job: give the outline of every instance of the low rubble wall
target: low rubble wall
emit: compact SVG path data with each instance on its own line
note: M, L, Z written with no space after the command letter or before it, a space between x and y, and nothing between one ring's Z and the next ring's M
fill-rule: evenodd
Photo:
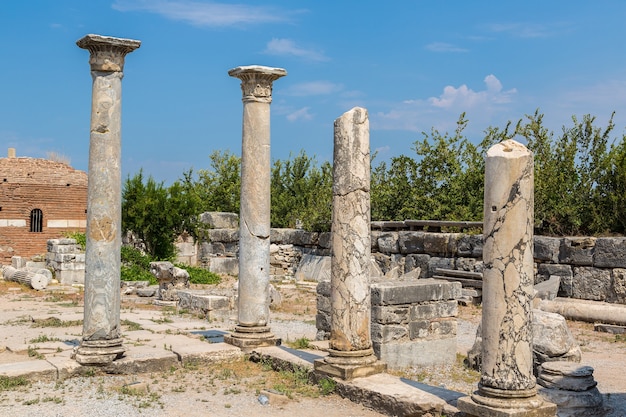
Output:
M546 281L552 276L558 276L561 282L557 296L614 303L626 304L626 237L553 237L535 236L534 245L535 271L535 283ZM420 279L433 277L437 268L449 269L482 273L483 269L482 257L483 237L479 234L447 233L435 233L419 231L372 231L372 256L378 268L373 275L382 275L389 279L393 279L417 268L421 268ZM318 281L329 275L327 268L317 268L318 264L324 263L321 257L330 255L330 233L307 232L299 229L271 229L271 277L277 280L307 277ZM238 249L238 229L213 229L208 232L208 240L198 245L198 257L200 264L216 272L236 274L236 256ZM297 272L307 267L311 270L319 269L319 278ZM307 262L315 262L314 268L307 266Z

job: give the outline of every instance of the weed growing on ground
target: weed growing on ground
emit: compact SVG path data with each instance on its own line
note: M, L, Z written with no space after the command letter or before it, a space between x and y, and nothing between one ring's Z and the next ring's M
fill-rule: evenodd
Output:
M37 351L37 349L31 346L29 346L27 352L29 357L32 357L38 359L45 359L45 358L42 354Z
M127 319L124 319L120 321L122 325L128 326L128 331L134 331L143 330L143 328L140 324Z
M20 387L28 386L31 383L23 377L9 377L11 376L0 375L0 392L13 390Z
M39 343L43 343L53 341L59 341L59 339L55 337L48 337L47 335L43 334L41 335L40 335L36 338L32 339L27 343L32 343L34 344Z
M310 340L306 337L301 337L292 342L288 342L288 345L296 349L306 349L310 348Z
M33 320L31 327L35 328L44 327L51 327L55 328L66 327L82 326L83 323L82 320L73 320L65 321L60 319L56 317L48 317L50 318Z

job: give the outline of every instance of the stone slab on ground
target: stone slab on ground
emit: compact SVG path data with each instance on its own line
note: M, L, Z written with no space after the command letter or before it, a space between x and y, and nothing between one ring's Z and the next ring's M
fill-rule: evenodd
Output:
M65 351L55 355L47 355L46 360L56 368L57 372L57 380L64 380L73 376L77 375L82 367L78 362L70 357L71 351Z
M465 395L457 392L435 387L387 374L383 373L367 377L355 379L349 382L336 380L337 384L337 392L343 397L387 415L423 416L424 415L456 415L459 411L456 407L456 400Z
M421 416L430 413L434 415L454 415L459 412L456 406L456 400L466 394L440 388L433 387L413 381L383 373L376 375L353 379L347 382L337 378L333 378L337 385L337 392L343 397L377 411L387 415L402 415ZM314 360L323 358L328 353L316 350L296 350L281 346L257 348L252 353L252 358L270 360L276 369L291 369L295 366L312 371Z
M28 361L10 363L0 364L0 375L8 377L23 377L32 382L39 381L55 381L57 377L57 368L47 361L45 360L34 360Z
M224 343L211 343L204 341L196 341L186 345L178 346L172 350L178 357L182 365L204 363L209 363L234 360L243 357L243 352L237 347Z
M149 346L125 346L127 349L124 356L103 368L107 373L128 375L133 374L149 372L155 372L167 370L180 365L177 355L171 351L167 350L162 345L157 347Z

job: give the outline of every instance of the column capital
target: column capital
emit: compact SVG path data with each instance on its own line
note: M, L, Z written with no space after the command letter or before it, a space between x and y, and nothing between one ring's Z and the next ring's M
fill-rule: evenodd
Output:
M127 54L140 47L141 42L137 40L111 37L92 34L88 34L76 42L77 46L90 51L90 57L89 61L92 71L111 72L122 72L124 65L124 59Z
M229 75L240 79L244 102L251 101L271 103L272 97L272 83L279 78L287 75L286 69L254 65L252 66L242 66L234 68L228 71Z

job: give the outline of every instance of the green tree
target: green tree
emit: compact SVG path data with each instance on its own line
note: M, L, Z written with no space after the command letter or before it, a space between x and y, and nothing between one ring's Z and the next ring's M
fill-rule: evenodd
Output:
M240 205L241 168L241 158L228 151L215 151L209 156L211 169L198 171L198 180L195 184L196 194L201 202L200 208L202 212L207 211L218 211L239 213Z
M197 232L197 215L199 208L199 201L194 189L188 181L177 181L168 188L161 183L156 182L152 176L144 179L143 170L134 176L126 178L122 195L122 228L124 232L130 231L146 245L146 250L153 258L162 260L171 259L176 255L175 240L180 234L189 233L195 236Z
M271 223L273 227L295 227L298 221L302 221L302 227L307 230L320 231L330 230L330 225L332 190L332 167L327 161L318 167L315 157L310 157L302 150L298 155L285 161L279 160L275 161L272 169L271 184Z

